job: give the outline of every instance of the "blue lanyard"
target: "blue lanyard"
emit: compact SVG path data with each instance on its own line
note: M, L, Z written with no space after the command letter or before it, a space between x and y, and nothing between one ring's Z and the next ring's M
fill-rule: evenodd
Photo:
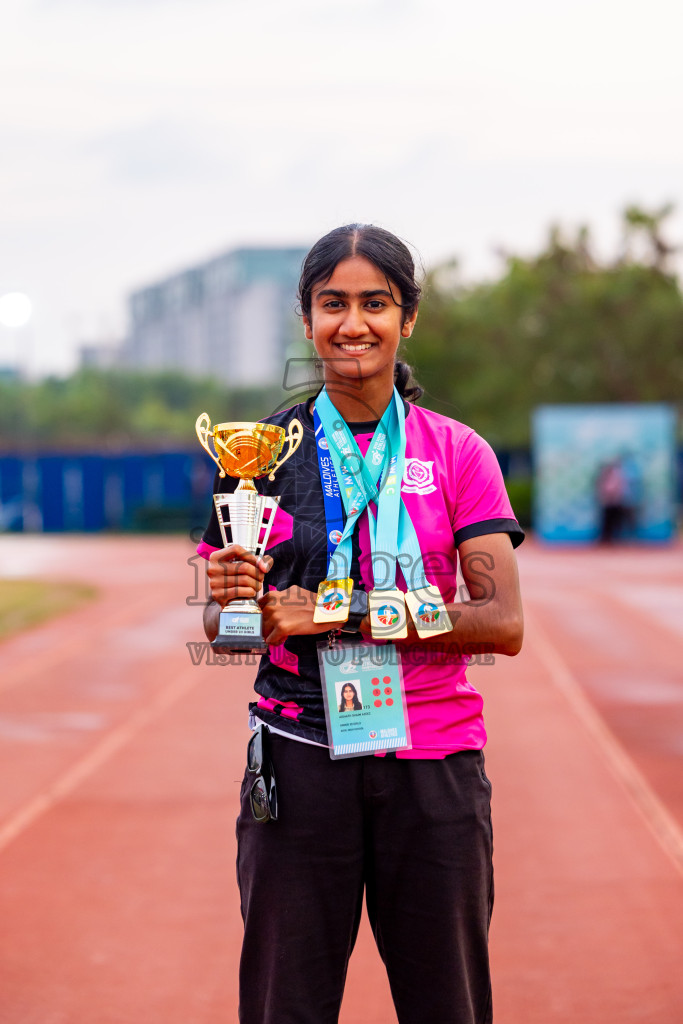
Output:
M314 422L316 445L316 450L323 493L326 526L327 548L327 569L329 574L330 565L335 551L343 534L345 520L338 480L317 409L314 407Z

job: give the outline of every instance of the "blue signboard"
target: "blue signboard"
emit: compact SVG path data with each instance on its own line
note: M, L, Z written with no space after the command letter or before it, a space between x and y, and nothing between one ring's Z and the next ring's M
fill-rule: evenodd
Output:
M533 417L534 491L534 528L542 539L555 542L592 542L598 540L668 541L673 537L676 527L676 414L672 407L659 404L609 404L603 405L563 405L539 407Z

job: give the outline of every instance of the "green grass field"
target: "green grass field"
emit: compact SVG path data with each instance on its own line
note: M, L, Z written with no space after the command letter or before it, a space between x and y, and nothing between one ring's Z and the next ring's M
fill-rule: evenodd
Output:
M97 589L83 584L68 582L54 582L40 583L34 580L0 580L0 641L15 633L41 623L71 610L94 598Z

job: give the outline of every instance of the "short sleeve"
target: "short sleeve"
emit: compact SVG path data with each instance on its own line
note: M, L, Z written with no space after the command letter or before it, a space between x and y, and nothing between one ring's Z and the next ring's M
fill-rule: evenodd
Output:
M453 528L456 546L465 540L490 533L507 532L510 536L514 548L524 540L524 533L516 519L508 497L499 463L490 445L472 430L464 437L457 454L456 467L456 498Z
M214 503L212 499L209 520L197 551L205 557L209 557L206 553L208 549L221 549L224 545ZM238 481L229 477L221 478L216 470L214 481L213 494L234 491Z

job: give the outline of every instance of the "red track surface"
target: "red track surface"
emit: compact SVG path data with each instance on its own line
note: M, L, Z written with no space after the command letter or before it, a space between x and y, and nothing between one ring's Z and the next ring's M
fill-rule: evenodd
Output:
M202 640L199 605L185 604L195 585L189 540L7 537L0 539L0 574L104 581L99 601L0 645L0 1023L7 1024L233 1024L237 1021L235 980L241 928L234 872L234 822L247 733L244 713L254 670L192 664L185 642ZM487 702L487 766L494 785L496 897L492 935L496 1024L566 1024L679 1023L683 1012L683 550L553 551L526 543L519 554L528 625L524 653L475 670ZM386 982L366 924L352 959L342 1024L392 1024L395 1020Z

